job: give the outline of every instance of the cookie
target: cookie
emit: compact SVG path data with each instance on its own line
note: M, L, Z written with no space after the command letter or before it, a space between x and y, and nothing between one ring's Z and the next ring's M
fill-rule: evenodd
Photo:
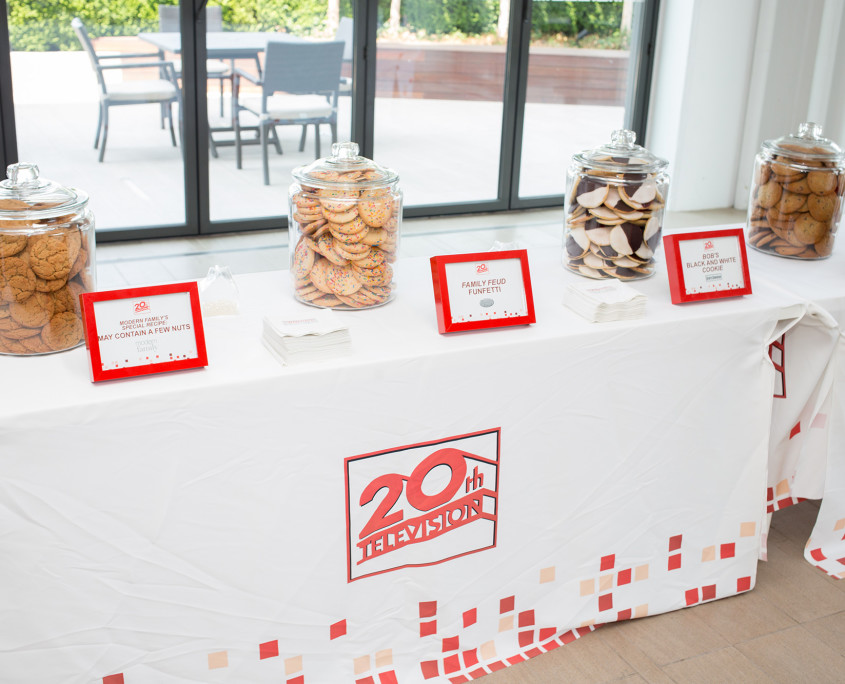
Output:
M833 194L828 194L822 195L812 194L807 199L807 207L810 215L815 219L819 221L827 221L833 218L837 206L838 200L837 196Z
M27 236L24 234L13 234L0 234L0 258L3 258L15 255L23 251L27 244Z
M327 275L326 280L329 288L333 294L349 296L361 288L362 282L354 275L351 266L341 266L331 265L327 270Z
M835 191L837 184L837 179L835 174L827 171L812 171L807 174L807 182L812 192L819 195L826 195Z
M393 201L389 189L372 189L363 191L358 206L359 215L368 226L376 228L383 226L391 217L393 210Z
M54 312L54 300L50 295L40 292L32 293L34 294L22 302L13 302L9 304L9 314L13 320L23 326L30 328L41 328L49 322Z
M300 239L295 248L293 258L292 272L295 278L305 278L310 272L314 264L315 256L315 252L309 248L304 240Z
M51 280L67 278L73 263L70 259L69 245L65 235L51 234L32 237L28 247L30 258L30 267L36 275L46 280Z
M821 240L825 234L829 232L829 225L825 222L816 219L811 215L807 213L800 215L795 222L793 230L796 237L800 242L806 245L811 245Z
M23 302L35 292L36 275L23 259L16 257L8 257L0 261L0 299L6 302Z
M64 350L75 346L81 342L83 337L83 328L81 318L72 312L61 312L53 315L41 331L41 338L45 345L54 351Z

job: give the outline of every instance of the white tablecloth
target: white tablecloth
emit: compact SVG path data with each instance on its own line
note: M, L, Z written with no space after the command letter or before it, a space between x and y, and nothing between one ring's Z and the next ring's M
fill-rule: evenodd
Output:
M7 682L137 684L235 683L462 682L567 643L602 623L659 613L752 589L765 521L769 442L775 374L767 347L808 311L801 297L757 279L753 296L672 307L664 274L635 285L649 297L647 318L629 323L589 324L562 306L563 287L573 276L560 267L558 252L529 252L538 320L535 326L438 336L427 259L399 262L397 300L379 309L339 314L351 327L353 354L320 364L282 367L260 343L261 317L291 300L285 273L240 276L242 315L207 319L208 369L90 385L84 350L37 358L0 358L6 391L0 401L0 605L0 671ZM439 533L429 524L426 538L359 563L358 526L392 491L386 484L362 507L362 482L405 483L397 506L380 513L426 517L405 502L420 462L445 448L464 449L457 463L470 463L454 499L465 497L484 481L484 514L458 524L473 508L455 508ZM446 490L458 466L435 469L417 488L417 501Z

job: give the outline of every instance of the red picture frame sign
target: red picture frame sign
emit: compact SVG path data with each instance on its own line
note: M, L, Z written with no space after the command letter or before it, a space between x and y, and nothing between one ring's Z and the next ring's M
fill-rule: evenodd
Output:
M208 366L197 282L164 285L84 293L80 297L86 341L88 349L92 381L96 382Z
M439 333L447 333L519 325L533 324L536 320L527 253L525 249L437 256L430 258L436 312Z
M740 296L752 293L751 283L743 228L724 229L692 232L665 235L663 239L672 304L676 304Z

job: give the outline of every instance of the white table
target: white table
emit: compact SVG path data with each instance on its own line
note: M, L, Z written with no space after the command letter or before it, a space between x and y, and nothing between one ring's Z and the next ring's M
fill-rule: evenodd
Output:
M286 273L240 276L242 315L207 319L208 369L91 385L83 349L39 358L0 358L6 392L0 400L3 463L0 492L0 598L6 618L0 624L0 671L15 684L54 682L155 683L222 682L386 682L463 681L567 643L601 623L659 613L744 591L754 586L764 515L774 373L766 348L808 308L801 298L757 279L752 297L672 307L664 274L635 285L649 296L648 317L631 323L589 324L561 305L563 286L574 277L559 265L559 252L529 252L538 323L528 327L438 336L427 259L400 260L398 299L379 309L340 314L351 326L353 354L321 364L283 368L259 342L261 316L291 302ZM456 443L477 457L498 521L483 517L361 564L347 557L347 516L369 518L355 487L379 475L410 475L415 465L452 438L481 432L485 435ZM420 485L427 497L444 490L454 471L442 465ZM456 498L481 482L471 468ZM379 455L381 451L422 444L430 446ZM387 570L393 559L417 566ZM370 567L382 571L349 582ZM347 503L346 472L354 487Z

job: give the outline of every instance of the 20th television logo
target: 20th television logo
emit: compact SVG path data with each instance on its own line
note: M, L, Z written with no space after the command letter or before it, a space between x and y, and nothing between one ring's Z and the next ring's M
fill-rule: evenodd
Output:
M410 566L430 565L495 546L498 511L498 472L500 432L499 428L486 431L350 457L345 462L347 517L347 557L349 581Z

